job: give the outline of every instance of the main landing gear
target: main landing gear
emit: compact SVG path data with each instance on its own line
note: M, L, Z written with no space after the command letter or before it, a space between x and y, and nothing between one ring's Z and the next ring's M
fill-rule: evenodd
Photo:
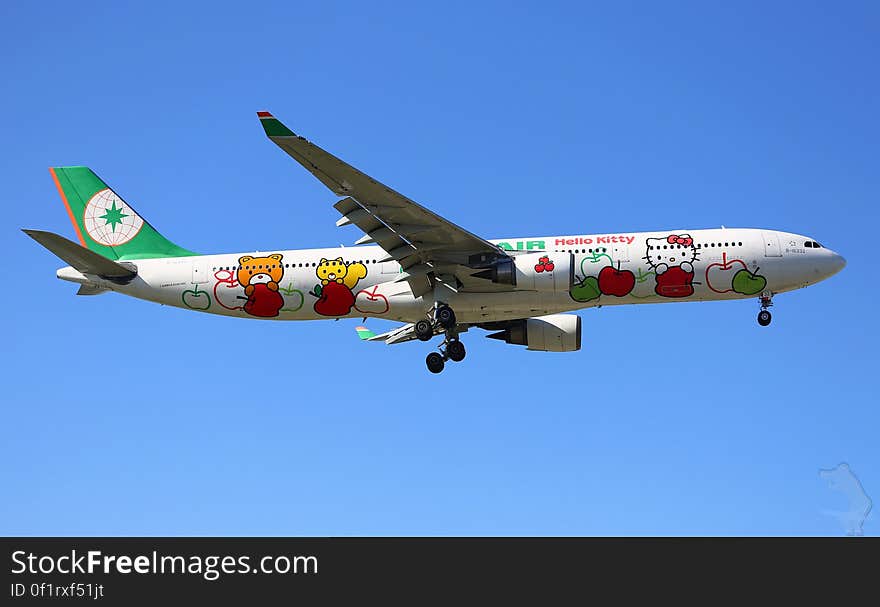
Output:
M457 323L454 311L448 305L439 305L433 312L432 318L428 318L420 320L415 323L414 330L417 338L422 341L429 341L434 336L436 327L442 328L448 333L454 330Z
M424 319L416 322L414 328L417 338L423 341L429 341L433 336L437 328L442 329L446 337L440 348L440 352L432 352L426 356L426 365L429 371L436 374L443 371L446 361L460 362L466 357L465 345L458 339L457 324L454 312L448 305L442 304L434 309L432 319Z
M757 317L758 324L765 327L771 324L772 316L768 309L768 308L772 306L772 293L765 293L761 295L760 300L761 309Z
M464 344L456 337L448 337L440 348L440 352L432 352L426 356L426 364L429 371L436 374L442 372L445 367L446 360L457 362L463 361L466 355L466 350Z

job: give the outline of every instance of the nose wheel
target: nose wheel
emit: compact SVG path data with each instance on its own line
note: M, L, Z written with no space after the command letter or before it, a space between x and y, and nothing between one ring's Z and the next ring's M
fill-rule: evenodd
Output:
M757 317L758 324L763 327L768 326L771 322L772 316L768 309L768 308L772 306L772 294L762 294L760 299L761 309Z

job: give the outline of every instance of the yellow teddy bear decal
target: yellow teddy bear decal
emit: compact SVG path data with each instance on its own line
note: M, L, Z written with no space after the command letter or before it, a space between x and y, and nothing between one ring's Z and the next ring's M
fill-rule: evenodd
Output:
M279 311L284 304L283 298L278 292L279 285L284 273L281 254L273 254L266 257L255 257L247 255L240 257L237 272L237 282L244 287L247 301L243 309L250 315L262 317L278 317Z
M355 300L353 289L359 281L367 275L367 269L365 265L359 262L347 264L341 257L331 260L322 257L316 269L316 274L321 282L321 287L315 289L314 295L320 298L314 303L314 308L317 313L326 316L343 316L350 313Z

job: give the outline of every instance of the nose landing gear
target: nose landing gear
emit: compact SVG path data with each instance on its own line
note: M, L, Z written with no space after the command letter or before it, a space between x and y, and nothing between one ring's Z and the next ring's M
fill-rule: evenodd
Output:
M765 327L771 324L772 316L768 309L768 308L772 306L772 293L765 293L761 295L760 300L761 309L757 316L758 324Z

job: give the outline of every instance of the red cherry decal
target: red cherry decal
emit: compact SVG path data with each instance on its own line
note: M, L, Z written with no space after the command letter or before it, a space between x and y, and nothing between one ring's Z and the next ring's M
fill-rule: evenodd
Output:
M535 271L539 273L543 272L544 270L545 269L543 264L539 264L535 266Z
M547 272L551 272L554 270L555 266L553 263L549 263L545 264L545 269Z

